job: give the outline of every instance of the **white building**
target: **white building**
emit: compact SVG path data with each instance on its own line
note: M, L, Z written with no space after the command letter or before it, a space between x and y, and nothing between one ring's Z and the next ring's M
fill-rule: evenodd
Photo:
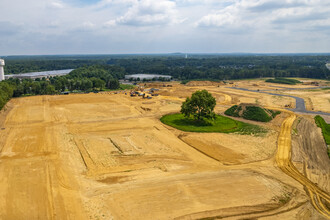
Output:
M4 69L5 63L3 59L0 59L0 81L4 80L5 79L4 74Z

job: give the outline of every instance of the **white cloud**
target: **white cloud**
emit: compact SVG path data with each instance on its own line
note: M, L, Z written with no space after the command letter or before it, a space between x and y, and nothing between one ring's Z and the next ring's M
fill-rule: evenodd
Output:
M89 21L86 21L84 22L76 28L73 30L80 32L86 32L95 30L96 26L93 22Z
M126 13L118 18L110 21L106 23L113 26L114 24L121 25L145 26L153 25L163 25L168 24L175 23L179 22L178 16L177 16L176 3L172 1L166 0L160 0L156 1L152 0L138 0L133 2L133 3Z
M52 8L57 9L61 9L65 7L63 3L59 1L53 1L49 3L49 7Z
M204 16L194 24L198 27L206 27L227 29L246 29L247 27L251 30L261 30L279 28L278 24L282 24L284 28L291 24L295 23L291 28L297 29L300 27L295 25L297 23L301 23L301 27L312 26L318 21L327 22L330 12L330 3L322 3L318 1L304 0L237 0L232 4L216 11L208 14Z
M250 52L330 52L330 0L324 0L110 0L90 1L88 5L85 0L31 0L28 5L25 0L1 0L0 27L0 53L4 54L19 53L31 54L36 53L48 54L53 53L126 53L171 52L175 51L194 52L231 52L235 51Z
M209 14L201 18L196 24L197 26L206 27L218 27L231 26L236 25L239 21L240 23L240 18L238 14L239 13L237 8L233 6L229 6L224 9L217 11L219 12Z

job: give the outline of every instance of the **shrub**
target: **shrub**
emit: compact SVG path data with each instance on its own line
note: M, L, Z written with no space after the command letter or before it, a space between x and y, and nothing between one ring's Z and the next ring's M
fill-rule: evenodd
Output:
M272 117L267 114L264 109L261 108L256 106L246 106L246 109L243 113L243 118L250 120L265 122L271 121L272 119Z
M275 111L266 109L256 106L246 106L244 110L241 113L242 107L241 105L234 105L225 111L225 114L229 116L240 117L242 117L249 120L259 121L264 122L268 122L272 120L277 115L281 113L280 111Z
M316 125L322 129L322 133L324 137L325 141L327 145L330 145L330 124L327 124L323 118L320 116L318 115L314 117L315 121Z
M302 83L299 81L294 79L282 78L277 78L273 79L269 79L265 81L267 82L274 83L285 84L294 85L298 83Z

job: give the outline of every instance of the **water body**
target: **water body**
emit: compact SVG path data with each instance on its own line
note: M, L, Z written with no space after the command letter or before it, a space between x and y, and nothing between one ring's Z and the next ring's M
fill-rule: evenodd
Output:
M294 112L301 113L313 114L326 115L330 116L330 113L325 112L321 112L311 111L306 110L305 103L304 99L299 97L288 95L279 94L275 93L268 92L255 90L251 90L244 88L232 87L228 87L226 88L241 90L251 92L261 93L278 96L289 97L294 98L296 101L296 108L290 110ZM287 90L295 90L295 88L290 89L289 87ZM305 88L308 89L310 88Z
M54 70L50 71L36 72L25 73L9 75L5 75L5 77L6 79L11 78L36 78L43 77L56 76L60 76L69 74L70 72L74 70L75 69L66 69L62 70Z

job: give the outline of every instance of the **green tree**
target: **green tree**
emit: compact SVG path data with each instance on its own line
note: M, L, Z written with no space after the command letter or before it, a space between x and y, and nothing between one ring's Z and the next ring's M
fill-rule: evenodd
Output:
M188 97L181 107L181 113L186 117L188 117L193 116L195 120L214 119L215 117L214 108L216 104L216 100L215 99L208 91L204 90L200 91L196 91L196 92L192 94L191 98Z
M112 89L118 89L120 86L120 84L118 80L116 79L112 79L108 80L107 84L107 88Z
M52 95L56 93L55 87L51 85L47 85L46 88L45 93L51 95Z
M105 86L105 82L102 80L98 78L92 77L94 78L91 78L92 83L93 81L93 85L94 89L99 88L101 91Z

